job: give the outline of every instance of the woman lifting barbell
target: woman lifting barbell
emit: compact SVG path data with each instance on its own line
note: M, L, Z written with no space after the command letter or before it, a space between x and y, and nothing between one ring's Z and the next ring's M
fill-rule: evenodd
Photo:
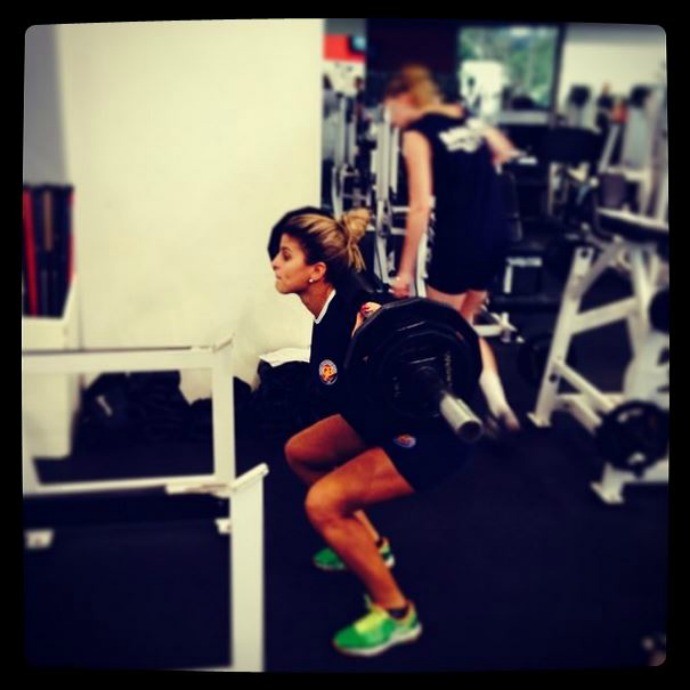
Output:
M495 166L512 158L516 152L510 141L498 130L469 115L460 104L442 103L439 89L427 68L412 63L403 67L390 81L385 92L384 103L390 114L392 124L402 129L402 150L406 165L409 200L405 238L397 274L392 283L392 292L400 298L409 296L414 277L418 246L428 226L434 197L434 240L426 283L427 298L445 303L458 310L471 324L486 301L488 287L505 264L505 257L510 235ZM493 351L485 339L480 339L483 367L480 385L490 409L489 425L494 434L519 431L520 425L505 396Z
M288 440L285 447L286 460L297 475L309 486L305 504L308 519L328 545L314 556L314 565L328 571L349 570L365 585L368 613L335 634L333 644L341 653L364 656L379 654L394 645L415 640L422 631L414 604L406 597L390 570L395 560L388 540L380 535L363 511L376 503L410 495L436 485L467 464L469 449L443 422L421 433L381 437L374 420L362 414L361 407L347 395L343 376L345 360L353 332L380 305L363 301L347 288L348 277L364 267L358 244L368 224L369 212L361 208L346 213L338 220L315 209L302 209L286 214L273 229L275 255L271 262L278 292L297 295L314 317L310 363L311 374L324 417Z

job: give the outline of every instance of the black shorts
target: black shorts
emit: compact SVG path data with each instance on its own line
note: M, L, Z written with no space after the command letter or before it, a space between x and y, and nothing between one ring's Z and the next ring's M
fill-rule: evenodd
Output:
M469 290L480 291L486 291L492 286L497 276L501 274L505 266L505 252L497 252L473 261L458 259L456 253L446 253L435 249L428 264L426 282L429 287L445 293L454 295L461 294Z
M382 437L379 428L355 409L348 412L340 412L345 420L369 446L382 448L403 478L418 492L434 487L467 465L471 457L471 446L461 440L441 419L427 429L410 434Z
M404 434L379 444L389 457L402 477L418 492L431 488L441 483L466 466L471 458L471 447L462 441L449 429L442 428L437 431L425 431L414 435Z

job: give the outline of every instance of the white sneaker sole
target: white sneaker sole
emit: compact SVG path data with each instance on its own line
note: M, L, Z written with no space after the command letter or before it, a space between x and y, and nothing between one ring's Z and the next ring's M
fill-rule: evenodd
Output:
M333 643L334 648L340 653L348 656L365 657L370 657L378 655L399 644L407 644L416 641L420 636L422 632L422 625L418 624L415 628L396 635L386 642L376 647L356 650L352 649L344 649L339 647Z

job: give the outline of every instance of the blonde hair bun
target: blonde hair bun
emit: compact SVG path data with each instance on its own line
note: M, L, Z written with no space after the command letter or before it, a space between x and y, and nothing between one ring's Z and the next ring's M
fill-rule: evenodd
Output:
M348 211L341 215L338 222L342 225L346 232L347 238L349 243L358 244L363 237L368 227L371 215L370 210L363 208L356 208Z

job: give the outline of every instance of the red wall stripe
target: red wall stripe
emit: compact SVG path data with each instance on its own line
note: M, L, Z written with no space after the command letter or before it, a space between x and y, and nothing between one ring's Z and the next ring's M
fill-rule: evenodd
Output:
M349 45L350 35L332 35L325 35L324 50L324 57L326 60L365 63L365 54L351 51Z

